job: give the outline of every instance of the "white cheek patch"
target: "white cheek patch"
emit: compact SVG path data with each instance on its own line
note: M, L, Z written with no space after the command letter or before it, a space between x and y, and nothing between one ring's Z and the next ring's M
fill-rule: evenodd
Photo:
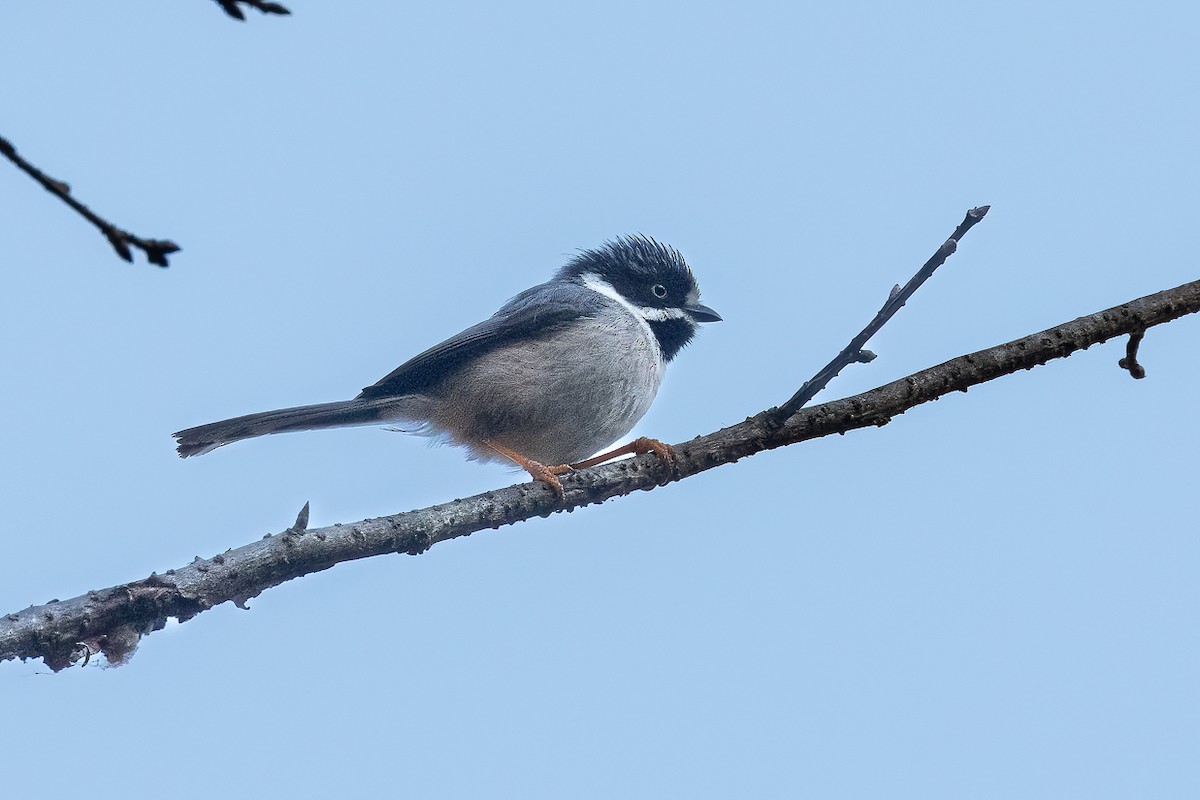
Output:
M614 301L624 308L639 320L645 323L646 317L631 303L618 293L612 285L594 273L588 272L581 276L582 285ZM645 326L649 332L649 327Z
M648 320L661 321L672 319L688 319L687 313L680 309L670 308L636 307L636 311Z
M636 317L644 322L653 321L663 321L671 319L687 319L688 315L682 309L674 308L664 308L637 306L626 299L609 283L594 273L589 272L581 276L582 281L584 286L618 303Z

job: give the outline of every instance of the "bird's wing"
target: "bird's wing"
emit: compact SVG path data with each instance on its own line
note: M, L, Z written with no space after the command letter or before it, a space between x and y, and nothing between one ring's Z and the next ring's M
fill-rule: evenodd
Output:
M490 318L469 328L415 356L374 384L363 389L359 397L364 398L409 394L423 390L462 365L500 346L548 334L575 320L594 315L608 300L595 292L578 285L551 282L531 288L514 297Z

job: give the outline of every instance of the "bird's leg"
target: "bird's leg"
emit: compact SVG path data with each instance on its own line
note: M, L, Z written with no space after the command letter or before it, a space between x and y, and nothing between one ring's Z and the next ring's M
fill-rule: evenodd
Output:
M569 465L571 469L581 469L600 464L626 454L636 454L655 453L668 468L673 470L676 459L673 449L668 445L656 439L645 437L639 437L630 443L577 463Z
M597 465L627 454L636 454L655 453L669 469L674 469L676 458L673 448L659 440L647 437L639 437L631 442L607 452L576 463L550 466L526 457L509 448L489 440L483 440L484 445L526 470L534 480L545 483L561 500L565 499L564 491L558 476L563 474Z
M504 446L492 441L484 439L483 443L492 450L515 463L528 472L534 480L542 482L548 485L561 501L565 499L564 490L557 476L571 471L572 467L568 465L549 466L528 458Z

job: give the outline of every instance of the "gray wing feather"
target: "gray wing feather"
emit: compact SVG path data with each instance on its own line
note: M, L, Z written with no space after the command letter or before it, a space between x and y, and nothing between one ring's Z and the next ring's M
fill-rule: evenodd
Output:
M572 283L558 281L542 284L522 292L507 303L490 318L467 329L417 355L374 384L365 388L358 398L368 398L409 394L421 391L436 383L456 368L500 346L546 335L580 318L592 316L611 301L588 288Z

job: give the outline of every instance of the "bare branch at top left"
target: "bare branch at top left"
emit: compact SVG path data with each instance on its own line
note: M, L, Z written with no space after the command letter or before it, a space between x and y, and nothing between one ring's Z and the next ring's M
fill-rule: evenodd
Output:
M182 249L171 240L145 239L129 232L102 218L72 196L70 187L67 183L54 179L21 157L14 146L6 139L0 136L0 153L28 175L90 222L104 235L119 257L128 262L133 262L131 246L142 250L150 263L165 268L169 266L167 256Z
M238 5L239 2L256 9L264 14L285 15L291 15L290 10L278 3L267 0L215 0L221 7L227 15L240 21L245 21L245 14Z

